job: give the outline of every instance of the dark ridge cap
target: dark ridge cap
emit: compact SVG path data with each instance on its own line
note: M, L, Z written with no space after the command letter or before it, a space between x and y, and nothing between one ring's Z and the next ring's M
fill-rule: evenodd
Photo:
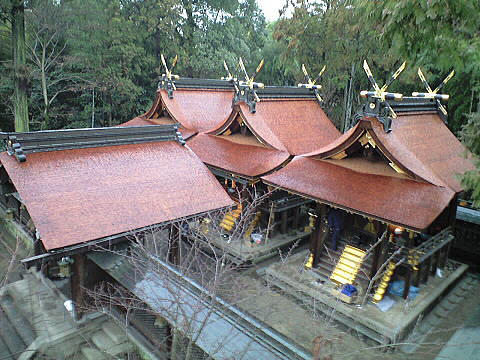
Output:
M217 79L209 79L187 78L181 78L172 80L173 83L177 89L203 89L234 90L234 85L233 81ZM161 77L159 85L159 88L164 88L164 84L162 87L162 81L167 81Z
M74 149L104 147L109 146L156 142L169 141L177 141L183 145L186 143L178 130L179 124L172 124L170 125L152 125L125 127L92 128L82 129L47 130L43 131L18 133L14 132L8 133L0 133L0 136L9 155L14 155L19 162L26 162L26 154L31 153Z

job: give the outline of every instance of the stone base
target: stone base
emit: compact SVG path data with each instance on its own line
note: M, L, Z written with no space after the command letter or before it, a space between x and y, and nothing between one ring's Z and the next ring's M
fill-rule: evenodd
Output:
M321 313L330 320L334 320L363 337L382 345L395 344L406 337L415 327L435 306L440 300L454 288L457 283L465 274L469 266L449 260L442 278L430 277L427 283L421 286L417 297L411 301L389 294L388 296L396 302L389 310L383 312L373 303L367 302L363 305L346 304L330 294L333 284L328 281L321 283L313 270L305 270L303 265L308 254L306 250L293 256L284 263L273 264L266 269L265 276L267 282L299 300L306 306Z

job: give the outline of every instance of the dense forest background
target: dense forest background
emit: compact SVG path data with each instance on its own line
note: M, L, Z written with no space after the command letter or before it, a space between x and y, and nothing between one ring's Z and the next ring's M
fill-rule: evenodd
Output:
M226 74L222 65L224 59L233 70L241 56L252 71L263 57L266 65L256 79L268 85L294 85L303 80L301 64L305 64L313 76L326 64L327 70L322 78L324 107L340 129L361 102L359 91L370 87L361 65L366 58L379 84L406 59L408 68L389 89L406 94L424 89L416 73L420 65L433 88L454 68L457 73L442 91L450 94L448 126L478 153L480 135L478 109L480 89L480 0L320 0L316 1L286 0L282 15L274 23L267 23L255 0L0 0L0 129L13 131L13 103L14 91L12 49L12 15L21 7L25 20L26 63L18 72L27 90L29 126L31 130L86 127L115 125L124 122L145 111L153 101L161 68L160 53L171 59L178 54L179 61L174 72L184 77L218 78Z

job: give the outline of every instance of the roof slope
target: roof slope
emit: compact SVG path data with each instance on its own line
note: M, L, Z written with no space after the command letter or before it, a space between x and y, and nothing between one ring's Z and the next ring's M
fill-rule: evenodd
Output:
M292 155L299 155L308 153L326 145L338 138L341 134L320 107L316 100L308 99L283 99L279 100L269 99L263 99L256 104L256 113L251 113L245 103L240 103L239 107L239 111L242 117L254 134L259 137L261 141L279 150L286 150Z
M454 192L450 189L407 179L360 172L330 163L325 161L301 157L297 157L283 168L272 174L262 177L265 182L314 199L345 209L415 230L424 230L435 220L448 205L454 196Z
M159 142L106 147L35 153L29 154L26 162L20 163L6 153L0 153L0 160L8 173L23 200L47 250L64 247L204 212L231 205L231 200L214 177L192 151L176 142Z
M274 149L264 147L238 143L218 136L203 134L199 134L188 142L189 147L199 156L201 160L207 164L226 171L249 177L256 177L271 171L283 164L290 157L288 153Z
M413 114L398 114L397 118L392 121L392 131L388 133L384 131L383 126L377 118L364 118L351 129L335 141L330 144L308 154L306 156L322 159L328 158L347 149L366 131L372 137L376 144L387 157L413 178L431 183L440 186L448 186L456 192L463 191L457 176L473 168L473 164L465 156L467 150L443 122L437 113L415 113Z
M399 162L410 167L412 171L422 177L432 177L428 171L456 192L463 191L457 176L474 168L472 163L465 156L467 150L443 122L437 113L429 114L416 114L400 115L392 121L392 131L388 134L383 131L378 121L372 123L379 140L385 145ZM421 163L423 167L417 166L411 161L412 156Z
M222 126L230 117L232 109L233 90L201 89L183 89L179 88L173 92L173 99L169 99L166 90L158 90L163 105L172 118L179 122L185 128L198 132L208 132L216 129Z

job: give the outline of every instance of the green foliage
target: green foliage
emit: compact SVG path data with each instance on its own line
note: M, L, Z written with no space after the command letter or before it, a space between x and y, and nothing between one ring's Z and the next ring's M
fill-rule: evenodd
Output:
M389 89L407 94L424 89L415 72L420 65L432 86L436 85L452 66L458 72L444 90L451 95L449 106L449 126L457 132L467 120L466 115L476 108L480 86L480 43L478 15L480 2L465 0L382 0L326 0L289 2L294 8L290 15L267 25L255 0L39 0L25 2L31 9L27 13L27 43L32 46L40 24L48 24L44 37L56 29L61 29L56 50L61 55L47 71L48 99L59 93L46 108L39 69L33 61L29 61L29 104L32 129L38 129L45 121L45 108L48 113L47 128L90 127L93 103L91 94L95 91L95 126L115 125L128 120L146 110L152 102L157 84L157 76L163 72L160 61L161 52L170 60L178 53L180 59L174 72L182 76L218 78L225 75L222 64L224 59L235 72L239 56L243 57L250 72L265 57L265 66L256 79L270 85L294 85L305 80L300 68L303 62L313 77L326 63L327 69L320 81L324 107L340 128L346 112L345 96L354 64L352 97L353 113L361 102L358 91L371 88L362 68L362 60L367 59L377 80L382 83L404 59L408 62L407 70ZM0 49L0 126L7 130L12 120L12 75L9 9L12 0L0 0L0 37L4 45ZM42 20L42 11L49 16Z
M224 59L231 65L236 64L240 55L255 66L261 59L265 36L265 20L255 0L94 0L71 0L67 1L39 0L25 3L30 7L27 19L27 43L30 47L30 58L27 74L30 81L30 121L32 129L84 127L90 126L93 106L92 95L95 90L95 126L108 126L127 121L146 110L153 100L157 84L157 78L162 72L160 57L162 53L169 59L178 54L180 60L174 72L184 77L190 76L219 78L224 75L222 63ZM12 93L11 70L10 25L7 15L11 0L0 0L0 36L5 36L8 41L0 50L0 96L0 127L10 130ZM40 48L34 46L39 37L45 44L52 35L55 41L45 46L47 53L52 54L55 60L48 68L35 61L34 53L41 54ZM42 79L42 66L46 71ZM46 82L47 92L42 86Z
M471 198L473 201L475 207L480 207L480 112L476 112L468 116L468 122L464 125L460 134L463 142L466 146L473 154L473 160L476 166L474 170L467 172L462 179L462 184L465 189L471 193Z
M355 1L349 0L326 0L312 3L303 0L294 8L292 18L282 18L274 26L273 36L277 43L277 56L283 69L283 76L293 85L299 82L304 82L304 77L301 71L301 64L305 64L313 78L325 64L327 68L320 82L323 87L321 92L325 103L324 107L340 128L345 113L344 102L345 89L348 85L352 67L354 64L354 107L361 102L357 95L359 91L369 87L361 66L363 59L367 58L376 70L379 80L384 76L382 69L392 65L393 61L386 57L376 41L374 32L371 26L364 21Z
M454 131L458 131L466 121L466 114L470 113L478 100L473 95L480 90L480 22L477 17L480 12L480 2L468 0L409 0L399 1L395 0L375 1L361 0L367 21L377 24L377 31L384 49L395 55L405 57L409 62L412 73L419 66L431 73L432 85L439 83L451 68L456 69L456 75L446 87L445 91L451 95L449 125ZM415 79L414 86L423 90L419 80Z

